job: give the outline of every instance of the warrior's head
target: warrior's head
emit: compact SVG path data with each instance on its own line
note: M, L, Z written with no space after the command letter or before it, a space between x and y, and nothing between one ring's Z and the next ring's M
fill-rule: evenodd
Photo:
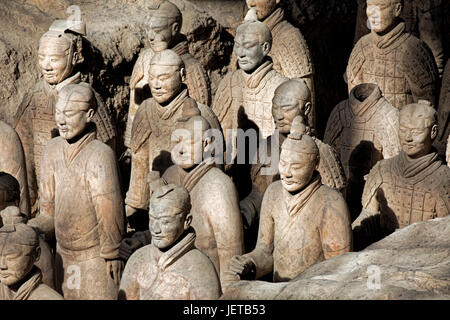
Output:
M317 146L314 141L310 136L305 134L306 130L306 126L302 122L301 117L296 117L293 121L291 127L291 131L286 140L283 142L280 156L279 169L281 179L283 187L289 192L292 193L302 190L309 184L318 165L319 161L319 151Z
M39 66L46 82L51 85L55 85L61 82L71 75L74 69L78 64L82 63L84 59L82 55L82 36L85 35L85 28L83 22L78 22L83 26L79 27L74 27L67 23L61 27L57 20L44 35L40 39L38 52Z
M300 79L296 80L292 79L285 82L278 86L278 87L275 91L272 103L272 113L276 127L283 135L289 134L291 129L291 125L295 117L300 116L305 124L309 125L307 122L311 107L311 93L305 82Z
M0 213L4 225L0 228L0 282L8 286L12 286L18 283L26 277L32 269L34 264L40 258L40 250L38 234L33 228L25 224L26 219L19 211L18 207L8 207Z
M186 170L192 169L203 160L203 156L206 155L208 150L212 147L213 137L208 135L208 131L211 127L208 121L200 115L195 115L190 117L182 117L177 121L176 128L172 136L173 143L175 144L171 151L172 161L177 165Z
M273 12L280 1L281 0L246 0L247 5L249 9L254 9L256 12L257 16L260 21L264 19L270 15Z
M19 206L20 198L20 186L16 178L9 174L4 172L0 172L0 211L7 207L12 206Z
M367 6L366 13L370 22L371 30L377 33L384 33L390 29L397 24L399 18L403 8L403 0L367 0Z
M81 137L93 120L97 107L97 102L92 88L86 83L82 83L78 84L70 84L62 88L59 92L57 102L55 108L55 118L59 131L60 136L69 141L75 140L80 137Z
M170 249L190 226L192 221L190 196L188 192L184 187L169 184L162 186L154 191L150 199L149 218L149 228L151 235L153 245L163 251Z
M165 105L171 102L174 97L181 91L182 85L186 78L184 61L172 50L165 50L156 54L155 54L150 63L149 74L149 84L152 95L155 101L162 105Z
M272 43L272 36L270 30L264 23L257 21L246 21L237 28L236 33L234 47L234 53L236 56L238 61L239 67L247 73L251 73L261 65L270 51Z
M404 152L411 158L419 158L429 153L431 149L432 144L436 137L438 132L437 121L437 112L427 100L419 100L418 103L409 104L401 108L399 114L399 138Z
M174 41L180 33L182 25L182 14L176 5L168 1L163 1L149 19L148 28L148 35L151 47L154 52L160 52L171 47Z

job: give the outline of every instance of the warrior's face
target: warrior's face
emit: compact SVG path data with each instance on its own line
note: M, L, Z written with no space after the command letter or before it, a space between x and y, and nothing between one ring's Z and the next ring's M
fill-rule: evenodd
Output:
M38 51L39 66L46 82L52 85L58 84L67 78L71 73L77 61L76 53L72 53L71 44L68 39L44 36L41 39Z
M280 156L279 167L280 177L284 188L289 192L294 193L306 187L311 180L317 165L317 158L313 155L294 151L282 148Z
M155 246L160 249L164 249L172 245L183 233L190 225L190 218L188 221L186 213L182 212L182 210L181 210L162 203L150 206L149 219L149 229L151 233L152 243Z
M238 29L238 31L235 38L234 51L238 61L239 67L246 72L249 73L253 71L261 65L264 59L270 51L270 44L267 42L262 42L261 40L262 36L257 33L255 29L251 30L248 28L241 28L243 29Z
M184 77L184 68L180 68L177 66L171 65L167 65L163 63L156 64L151 64L149 72L149 83L152 95L156 102L162 105L169 103L180 91Z
M400 112L399 129L399 136L403 151L411 158L419 158L429 153L431 149L432 143L437 134L437 125L430 123L429 119L409 113L404 113Z
M300 116L305 117L303 110L309 107L310 103L276 92L272 101L272 113L275 124L280 133L286 135L290 133L291 127L292 122L296 116Z
M180 30L180 25L176 22L171 23L170 18L159 15L155 15L150 18L149 24L148 35L151 47L153 51L157 53L170 48L172 41L178 34Z
M70 140L78 136L84 132L89 122L91 122L94 114L94 110L92 109L88 103L76 101L68 101L65 99L58 98L55 108L55 118L59 131L60 136L66 140Z
M25 277L30 271L38 254L37 253L38 249L32 246L16 244L5 238L0 245L0 282L8 286L14 285Z
M366 11L370 24L372 30L377 33L381 33L390 28L394 23L397 17L399 17L402 9L402 6L400 2L396 0L367 0L367 7Z
M260 21L262 20L271 14L274 10L276 6L280 1L281 0L246 0L247 5L249 9L254 9L256 12L257 16Z
M195 135L193 130L181 129L176 129L172 137L172 141L176 144L171 152L172 159L175 164L184 169L189 169L196 165L194 164L199 164L202 159L203 151L203 133ZM199 129L201 133L201 123Z

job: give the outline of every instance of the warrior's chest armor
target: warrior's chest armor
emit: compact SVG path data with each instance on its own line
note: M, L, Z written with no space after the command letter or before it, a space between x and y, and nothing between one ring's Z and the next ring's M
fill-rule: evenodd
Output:
M274 92L279 83L276 78L276 71L272 70L265 76L255 88L251 88L245 85L244 81L240 82L241 88L238 83L233 84L232 92L233 96L232 98L234 106L233 109L237 111L238 119L238 124L240 121L239 119L244 111L249 121L254 123L262 134L265 139L272 134L275 128L272 116L272 100ZM249 125L247 128L253 126ZM239 124L238 127L242 127Z
M40 168L40 159L44 148L48 141L57 136L59 136L54 114L55 101L49 94L44 91L40 91L35 94L31 110L31 117L33 128L33 141L34 161L37 180L39 184Z
M369 119L356 116L353 114L349 107L341 111L341 120L343 127L340 140L341 142L341 153L340 151L341 160L348 178L353 174L359 172L363 175L368 173L375 163L383 158L381 150L382 148L376 137L376 123L374 123L374 117L369 118Z
M434 183L439 180L439 177L435 177L435 173L421 181L414 184L394 173L392 165L381 167L382 183L377 194L377 199L380 205L381 221L383 229L392 230L405 227L413 223L432 219L437 217L436 208L436 200L435 196L436 192L433 187Z
M407 80L407 71L404 62L405 52L407 48L406 43L409 35L407 34L401 37L393 44L387 48L381 49L372 44L365 46L364 51L365 61L362 67L362 83L376 83L380 88L385 98L394 106L398 108L414 102L412 92Z

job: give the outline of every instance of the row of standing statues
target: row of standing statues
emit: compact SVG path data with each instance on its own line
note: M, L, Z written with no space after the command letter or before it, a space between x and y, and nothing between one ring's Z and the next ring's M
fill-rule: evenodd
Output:
M353 48L344 79L348 85L348 98L337 105L329 116L323 140L316 136L316 118L314 67L303 34L286 20L279 0L247 0L248 14L236 31L230 69L213 95L205 68L189 53L186 37L180 33L183 15L173 3L163 0L147 21L150 46L139 54L130 79L130 101L125 136L126 153L116 155L117 133L114 118L99 95L83 80L77 66L84 61L82 44L87 32L84 22L57 20L40 39L38 55L42 78L20 104L13 125L0 121L0 299L217 299L236 281L258 279L277 282L291 280L312 265L350 251L359 250L412 223L450 215L450 171L445 153L449 129L450 91L446 89L442 55L420 38L406 32L401 0L367 0L366 11L372 32L361 37ZM122 190L124 175L118 168L118 157L130 160L131 170L128 190ZM442 76L443 88L438 96Z

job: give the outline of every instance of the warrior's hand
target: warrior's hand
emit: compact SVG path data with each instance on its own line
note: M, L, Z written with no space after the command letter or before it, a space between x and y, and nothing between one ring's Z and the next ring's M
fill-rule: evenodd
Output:
M124 267L124 263L121 259L118 259L114 260L106 260L106 270L107 276L110 276L118 287L120 285L120 281L123 271Z
M119 247L119 255L121 259L128 260L131 255L132 254L138 249L143 246L143 243L137 238L125 238L127 239L123 239Z
M252 259L246 255L242 255L238 256L233 256L230 262L230 264L229 269L230 273L240 276L241 279L255 268L255 265Z
M128 148L127 148L120 157L119 160L119 162L122 162L123 161L128 164L130 162L131 158L131 150Z

